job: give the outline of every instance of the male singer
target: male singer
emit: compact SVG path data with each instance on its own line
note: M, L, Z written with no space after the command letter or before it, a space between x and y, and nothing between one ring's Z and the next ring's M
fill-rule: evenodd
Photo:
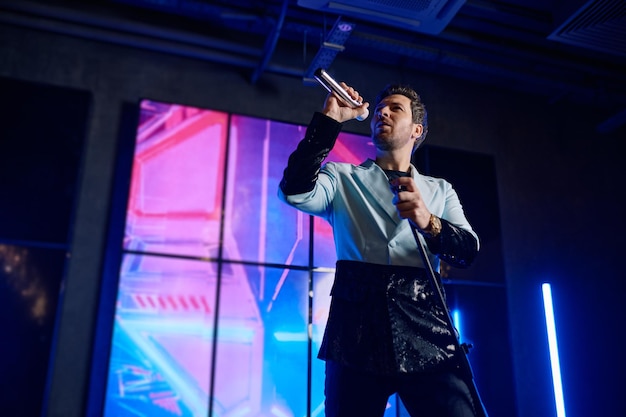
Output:
M431 264L438 271L440 258L457 267L468 267L478 252L478 238L466 218L456 193L447 181L420 174L411 163L412 152L424 141L427 131L426 110L418 94L410 87L393 85L385 88L376 99L371 122L371 137L376 149L375 160L368 159L360 165L329 162L322 166L345 122L367 114L369 102L353 109L331 93L326 98L322 112L315 113L302 140L290 157L280 185L279 195L282 200L301 211L325 218L333 226L337 260L330 312L319 357L326 361L325 408L327 417L383 417L389 396L397 392L412 417L475 417L474 406L468 385L456 370L455 342L443 319L443 311L430 284L411 228L415 228L424 239ZM353 88L340 83L357 102L364 100Z

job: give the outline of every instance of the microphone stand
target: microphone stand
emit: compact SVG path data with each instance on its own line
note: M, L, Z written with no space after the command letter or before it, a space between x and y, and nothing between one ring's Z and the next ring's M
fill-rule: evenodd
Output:
M456 335L456 331L440 285L436 278L434 270L426 252L424 244L420 238L417 229L409 222L419 251L432 286L435 290L438 296L441 306L443 309L447 327L455 341L455 348L460 369L466 377L466 381L472 397L475 412L477 413L477 417L489 417L480 396L474 380L473 373L467 355L472 346L465 343L461 343Z

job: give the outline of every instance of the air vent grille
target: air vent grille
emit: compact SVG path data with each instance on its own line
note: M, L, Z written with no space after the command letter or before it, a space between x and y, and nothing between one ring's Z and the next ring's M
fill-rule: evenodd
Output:
M362 19L382 24L430 34L438 34L444 29L462 6L466 0L417 0L413 1L403 0L298 0L298 5L303 7L353 18Z
M587 3L579 9L562 25L548 37L548 39L610 54L626 57L626 2L622 0L595 0Z

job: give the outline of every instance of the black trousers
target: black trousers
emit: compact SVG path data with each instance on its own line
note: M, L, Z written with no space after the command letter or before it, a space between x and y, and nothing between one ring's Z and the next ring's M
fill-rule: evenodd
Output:
M329 359L326 363L325 401L326 417L383 417L388 399L392 394L397 393L405 406L411 417L475 417L471 396L468 386L458 375L450 371L427 372L392 376L380 376L360 371L344 366Z

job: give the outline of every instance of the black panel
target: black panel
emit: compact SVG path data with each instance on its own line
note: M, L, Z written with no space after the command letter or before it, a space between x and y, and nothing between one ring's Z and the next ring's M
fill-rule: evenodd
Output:
M39 416L44 402L51 351L53 347L59 298L66 265L84 141L91 97L87 92L8 79L0 77L0 185L2 192L0 203L0 331L0 363L1 387L0 416Z
M3 193L0 205L0 239L23 241L28 240L59 243L67 243L68 234L73 206L91 96L87 92L0 78L0 187Z
M451 279L460 279L485 282L504 283L505 277L501 237L498 195L495 166L492 156L488 155L428 146L425 146L414 154L414 162L420 172L436 177L440 177L449 181L457 192L465 211L466 216L479 237L481 249L477 258L473 265L467 270L454 268L447 265L442 265L442 276Z

